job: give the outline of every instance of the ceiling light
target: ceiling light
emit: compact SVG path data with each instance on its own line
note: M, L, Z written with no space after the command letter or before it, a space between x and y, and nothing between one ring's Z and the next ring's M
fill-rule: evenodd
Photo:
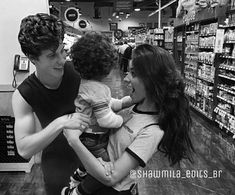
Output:
M134 11L140 11L140 8L135 8Z
M116 18L119 18L119 15L116 15Z

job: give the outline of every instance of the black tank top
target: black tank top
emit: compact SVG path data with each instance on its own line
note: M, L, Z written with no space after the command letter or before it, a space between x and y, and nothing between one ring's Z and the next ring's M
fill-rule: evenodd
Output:
M66 63L64 69L64 73L62 81L58 89L49 89L44 86L38 79L34 73L32 74L19 85L18 89L20 93L25 100L30 105L37 116L41 124L42 128L44 128L51 122L55 119L61 116L75 111L74 100L77 96L80 83L80 77L74 70L72 64ZM75 154L71 148L68 144L67 141L62 132L61 132L53 142L46 147L43 151L42 160L43 164L44 159L51 155L55 157L69 158L69 156L74 158Z

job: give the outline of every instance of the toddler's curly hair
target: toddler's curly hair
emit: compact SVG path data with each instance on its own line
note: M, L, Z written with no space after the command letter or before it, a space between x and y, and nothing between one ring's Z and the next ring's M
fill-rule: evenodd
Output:
M74 64L75 70L79 72L82 78L85 79L101 80L107 76L115 65L116 65L117 61L117 53L114 47L111 43L108 38L100 33L96 32L88 32L75 43L73 45L71 49L71 54L72 60Z

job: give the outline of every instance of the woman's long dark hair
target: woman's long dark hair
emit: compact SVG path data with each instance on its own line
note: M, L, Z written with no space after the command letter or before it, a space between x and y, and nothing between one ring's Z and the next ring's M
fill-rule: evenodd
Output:
M191 119L189 109L189 102L184 92L185 85L182 78L176 68L176 65L172 56L165 50L159 47L146 44L144 44L136 47L136 48L133 52L133 58L132 62L135 73L144 83L149 98L155 102L156 107L159 111L159 117L158 121L159 125L164 132L164 136L158 146L159 151L163 152L168 158L171 165L179 163L181 159L185 158L192 161L192 157L191 155L194 150L192 143L189 136L191 125Z

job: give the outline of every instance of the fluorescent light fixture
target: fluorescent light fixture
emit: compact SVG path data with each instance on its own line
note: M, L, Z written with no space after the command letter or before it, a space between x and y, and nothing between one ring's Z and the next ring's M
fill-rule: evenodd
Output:
M140 11L140 8L135 8L134 11Z

